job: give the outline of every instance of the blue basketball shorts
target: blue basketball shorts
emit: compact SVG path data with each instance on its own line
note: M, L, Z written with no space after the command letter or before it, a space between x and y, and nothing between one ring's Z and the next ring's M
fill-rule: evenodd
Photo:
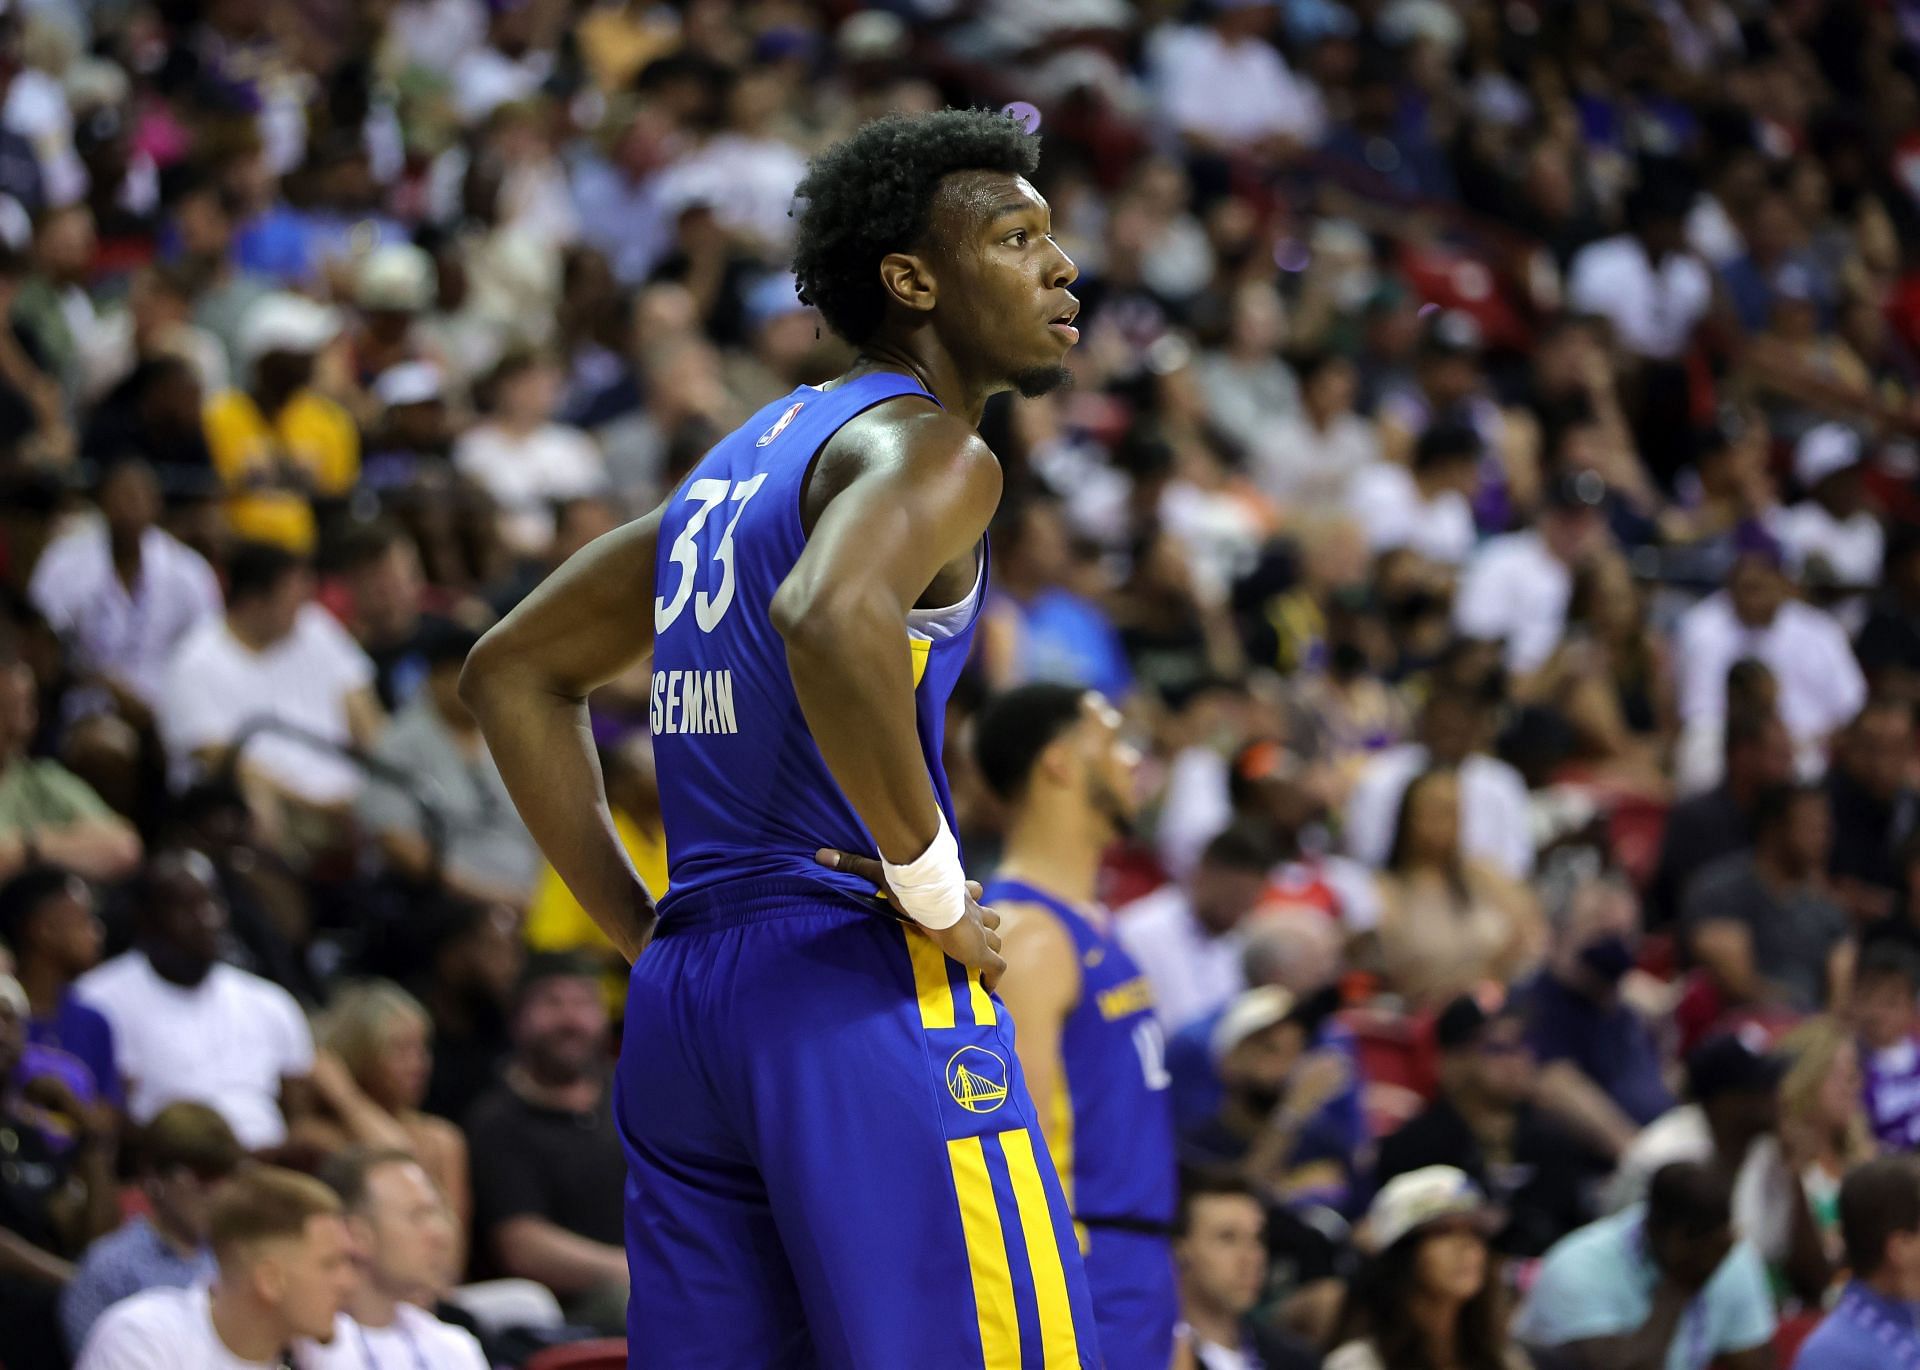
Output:
M631 1367L665 1370L747 1370L752 1367L911 1367L915 1370L1060 1370L1101 1366L1084 1272L1070 1217L1014 1054L1012 1025L1003 1005L927 939L863 901L810 881L737 883L670 901L657 936L633 968L615 1090L615 1111L629 1163L625 1227L632 1286L628 1317Z

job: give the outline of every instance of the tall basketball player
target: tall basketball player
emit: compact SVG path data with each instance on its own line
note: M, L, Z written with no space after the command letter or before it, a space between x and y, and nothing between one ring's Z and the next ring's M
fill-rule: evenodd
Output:
M526 824L577 897L634 963L614 1105L631 1167L625 1199L634 1367L1066 1367L1099 1365L1079 1252L998 999L997 918L975 902L961 869L941 756L943 707L967 656L988 571L984 531L1000 497L1001 470L975 429L990 394L1050 390L1076 337L1075 267L1051 237L1048 206L1030 184L1038 143L1011 119L984 111L879 119L820 155L802 183L795 263L801 294L860 354L844 376L779 398L709 452L658 509L584 549L485 637L469 661L462 686ZM588 693L650 657L654 740L669 856L670 891L656 912L615 838L587 726ZM823 848L882 862L887 899L876 899L876 881L816 859Z

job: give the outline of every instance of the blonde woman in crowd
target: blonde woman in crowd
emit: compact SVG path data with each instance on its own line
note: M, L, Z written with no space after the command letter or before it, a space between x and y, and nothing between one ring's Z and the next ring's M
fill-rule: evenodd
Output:
M1838 1209L1840 1185L1848 1172L1878 1154L1865 1111L1863 1075L1855 1037L1838 1019L1823 1016L1805 1021L1779 1040L1778 1053L1792 1062L1780 1086L1780 1135L1789 1160L1798 1174L1830 1259L1843 1256Z

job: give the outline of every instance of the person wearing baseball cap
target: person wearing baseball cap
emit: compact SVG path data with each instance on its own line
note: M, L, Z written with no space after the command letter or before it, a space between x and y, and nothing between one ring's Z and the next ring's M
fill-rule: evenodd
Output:
M1509 1340L1505 1302L1489 1240L1502 1219L1481 1190L1464 1172L1450 1166L1430 1166L1395 1177L1376 1196L1358 1233L1365 1257L1349 1287L1325 1370L1402 1370L1415 1366L1447 1366L1462 1370L1525 1370L1531 1363Z
M1587 1196L1610 1169L1609 1163L1533 1103L1537 1072L1519 1005L1491 985L1480 993L1457 996L1440 1011L1434 1028L1440 1053L1438 1094L1432 1104L1381 1143L1376 1177L1382 1181L1442 1164L1459 1170L1495 1196L1510 1217L1497 1235L1501 1252L1532 1258L1595 1215Z
M1691 1102L1672 1109L1642 1131L1626 1152L1604 1199L1609 1209L1622 1210L1644 1197L1654 1173L1673 1162L1690 1161L1713 1165L1733 1185L1733 1231L1753 1243L1769 1266L1778 1270L1793 1289L1809 1302L1816 1302L1831 1274L1801 1182L1785 1159L1778 1133L1778 1087L1787 1064L1773 1053L1763 1031L1750 1027L1709 1037L1688 1055L1684 1064Z
M1804 581L1812 585L1865 591L1879 584L1885 551L1885 534L1879 518L1872 512L1864 478L1869 456L1859 433L1846 425L1830 421L1809 429L1796 445L1792 473L1806 498L1775 515L1770 526ZM1864 603L1854 600L1852 628L1864 621Z

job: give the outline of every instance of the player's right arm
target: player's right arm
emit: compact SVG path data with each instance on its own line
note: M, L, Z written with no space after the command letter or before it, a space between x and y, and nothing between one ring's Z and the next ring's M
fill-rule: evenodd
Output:
M653 903L616 834L588 721L587 696L652 655L655 566L661 510L656 510L596 540L565 563L484 636L467 661L460 680L461 698L472 711L522 820L573 895L629 961L636 958L653 932Z
M906 865L926 854L942 830L942 815L919 743L906 617L945 566L971 553L986 530L999 500L1002 473L991 451L969 426L942 411L927 410L898 420L849 424L854 474L822 508L801 555L772 600L772 620L785 641L790 675L807 725L831 774L890 864ZM995 982L1002 966L971 898L965 916L948 929L929 933L946 953Z

